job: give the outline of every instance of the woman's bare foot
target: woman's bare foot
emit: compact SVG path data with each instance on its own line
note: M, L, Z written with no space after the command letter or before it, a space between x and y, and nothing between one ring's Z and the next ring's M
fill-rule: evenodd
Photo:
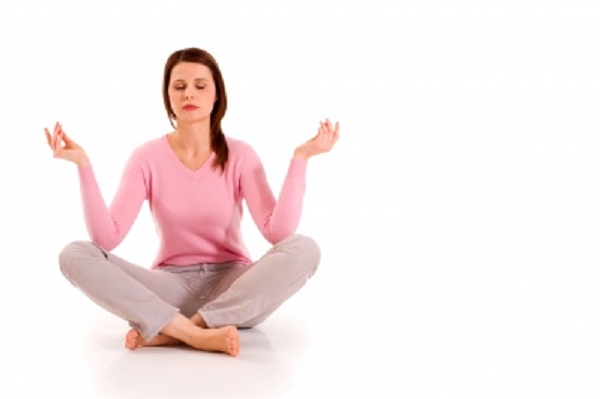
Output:
M126 335L125 344L126 348L133 350L139 347L148 346L160 346L179 345L184 343L182 341L165 334L159 334L147 342L143 338L139 332L135 329L131 329ZM197 313L189 319L196 325L202 328L208 328L208 326L200 315Z
M167 335L161 334L154 337L149 341L145 341L139 332L135 329L131 329L126 335L125 343L125 347L131 350L133 350L139 347L150 346L159 346L178 345L183 343L181 341Z
M235 357L238 355L240 346L239 343L239 337L237 328L233 326L227 326L222 328L212 329L203 329L199 328L192 334L188 337L185 338L184 342L197 349L205 351L214 351L223 352Z
M144 346L158 346L179 344L184 343L196 349L207 351L214 351L226 353L234 357L238 355L240 347L239 342L239 337L237 328L233 326L228 326L220 328L201 328L188 319L183 316L179 315L162 331L164 332L146 342L137 330L132 329L126 334L125 347L131 350ZM174 337L168 334L177 335L180 339Z

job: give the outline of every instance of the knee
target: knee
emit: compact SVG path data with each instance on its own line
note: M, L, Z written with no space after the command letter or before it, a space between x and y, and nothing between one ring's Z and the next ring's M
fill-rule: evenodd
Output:
M300 245L302 252L306 257L309 262L314 265L315 269L319 265L321 258L321 251L319 246L313 238L306 236L300 236Z
M59 255L59 263L60 269L64 276L71 280L72 277L76 269L82 265L86 265L84 260L82 263L82 259L91 255L100 249L91 242L87 241L75 241L66 245Z
M303 261L311 270L311 276L316 271L321 259L321 250L315 240L310 237L298 234L295 234L285 239L282 243L286 241L289 245Z

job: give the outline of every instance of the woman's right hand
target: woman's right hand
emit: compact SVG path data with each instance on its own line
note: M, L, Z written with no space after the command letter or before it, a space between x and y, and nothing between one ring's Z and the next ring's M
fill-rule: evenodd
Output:
M90 163L85 152L82 147L69 138L63 130L61 125L57 122L54 129L54 131L51 135L47 128L44 128L48 144L53 153L54 158L62 159L73 162L79 166L86 166Z

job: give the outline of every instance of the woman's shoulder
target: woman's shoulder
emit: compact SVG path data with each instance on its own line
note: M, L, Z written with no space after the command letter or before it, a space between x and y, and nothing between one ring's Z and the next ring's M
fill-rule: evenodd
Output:
M252 146L246 142L239 139L233 138L226 136L226 139L229 151L230 157L233 159L237 158L240 159L245 159L249 158L253 159L258 157L256 152Z
M144 142L143 142L137 146L136 151L155 151L159 149L164 143L166 140L166 134L164 134L157 137L155 137Z
M150 139L142 143L137 145L132 152L132 156L142 158L154 157L157 153L161 151L166 141L166 135L161 135L161 136Z
M246 142L236 138L228 137L230 136L225 136L226 138L227 144L230 151L231 152L241 153L250 151L254 151L250 144Z
M161 148L163 145L163 140L166 140L166 135L153 138L135 146L130 154L127 164L128 168L136 167L146 170L160 158Z

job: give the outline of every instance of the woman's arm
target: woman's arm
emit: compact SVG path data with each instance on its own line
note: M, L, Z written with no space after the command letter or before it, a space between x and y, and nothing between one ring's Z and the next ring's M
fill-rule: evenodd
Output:
M265 238L270 242L274 244L294 233L300 221L303 199L306 183L305 179L307 162L310 157L321 153L330 151L339 137L339 123L333 128L327 119L326 122L321 122L317 135L307 142L296 148L288 169L278 200L276 201L267 182L265 171L257 156L253 153L242 176L242 193L246 200L250 212L257 226Z
M81 192L85 221L90 239L107 250L111 250L117 246L127 234L139 212L146 196L146 189L144 175L134 156L131 157L125 169L118 189L109 209L108 209L102 196L89 160L82 147L69 138L63 130L61 125L57 123L52 135L45 128L46 138L55 158L62 159L73 162L78 166Z
M86 226L91 240L109 252L120 244L131 228L146 198L146 188L143 173L133 156L129 161L124 171L117 191L111 205L107 207L99 188L91 165L80 167L78 169L80 180L81 195Z
M252 218L266 240L273 244L277 243L295 232L300 220L305 185L306 161L293 159L290 163L278 200L275 200L267 180L265 171L258 157L253 152L251 161L242 175L241 183L242 189L242 194L245 199Z

